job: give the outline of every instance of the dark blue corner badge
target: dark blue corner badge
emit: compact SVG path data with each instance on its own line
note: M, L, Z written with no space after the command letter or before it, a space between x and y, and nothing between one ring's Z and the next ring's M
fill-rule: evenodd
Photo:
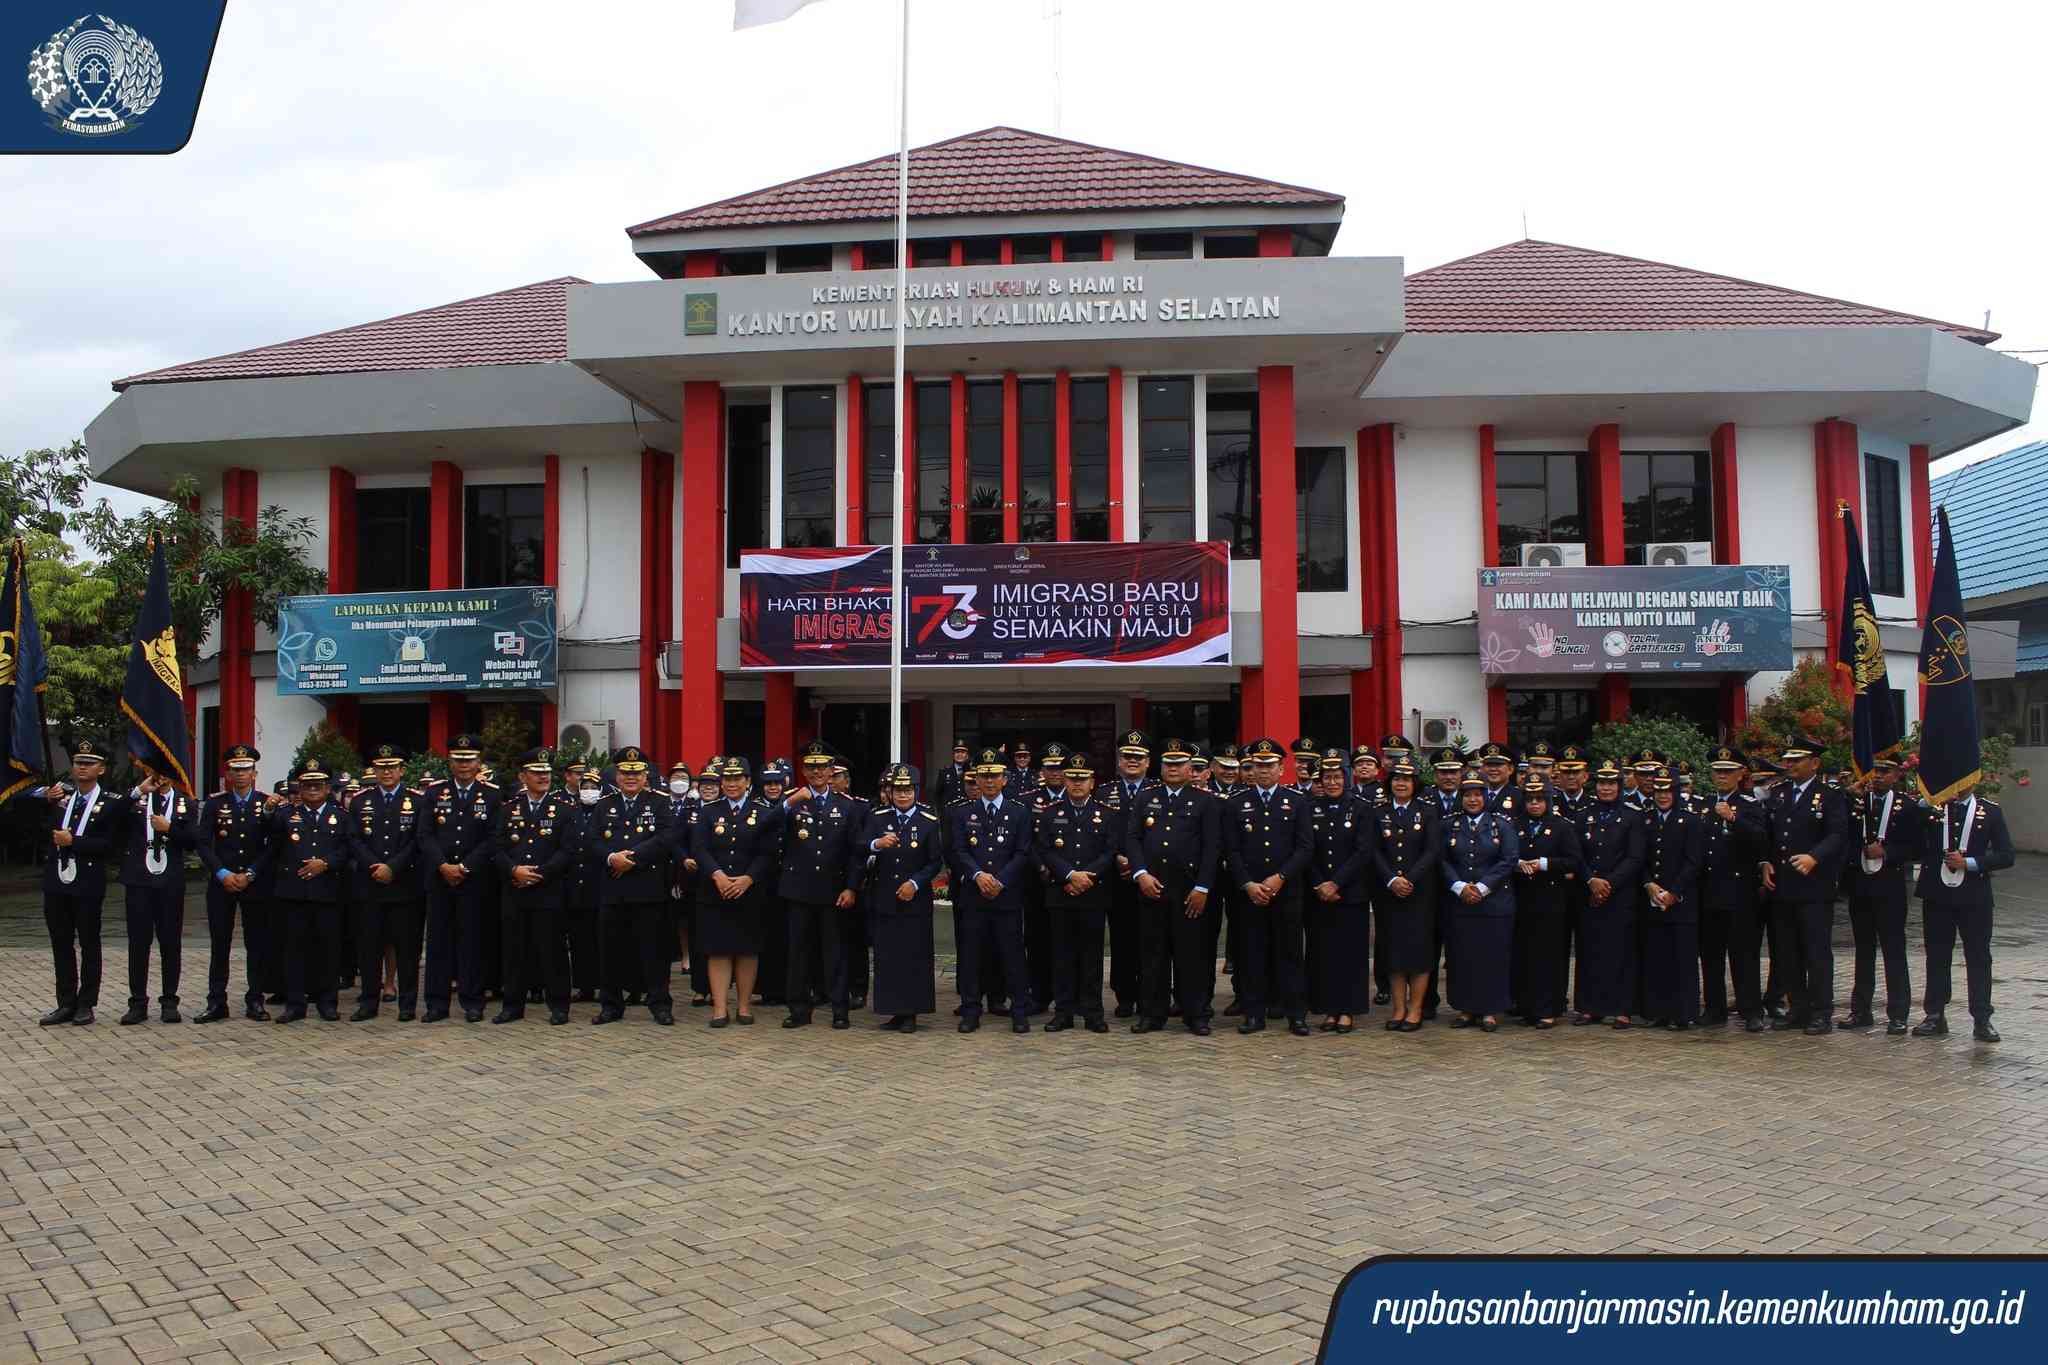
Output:
M2048 1256L1945 1255L1511 1256L1399 1255L1373 1258L1349 1272L1335 1293L1317 1360L1324 1365L1423 1359L1435 1365L1610 1365L1726 1365L1730 1361L1810 1360L1909 1361L1914 1365L2014 1365L2048 1359Z
M164 154L179 151L191 138L227 0L111 0L110 12L77 12L84 0L10 0L0 7L0 53L27 54L26 81L9 94L0 91L0 152L15 154Z

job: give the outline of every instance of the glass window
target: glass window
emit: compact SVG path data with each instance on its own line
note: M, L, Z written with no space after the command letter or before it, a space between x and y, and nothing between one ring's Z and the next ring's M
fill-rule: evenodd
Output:
M727 473L728 523L726 540L728 567L739 567L743 551L767 548L769 521L770 409L764 402L733 403L727 407Z
M1581 458L1577 452L1550 453L1501 453L1495 459L1496 506L1501 565L1518 565L1523 544L1584 541L1587 534Z
M861 268L866 270L879 269L893 269L895 262L895 240L873 241L860 244Z
M1539 740L1548 740L1555 750L1565 744L1590 745L1593 727L1595 691L1588 689L1511 689L1507 690L1508 734L1505 741L1513 750L1525 749Z
M1231 234L1227 235L1209 235L1204 237L1204 254L1207 259L1228 259L1257 257L1258 251L1258 240L1256 234Z
M544 555L544 486L539 484L474 486L465 489L465 585L481 587L537 585L543 581Z
M726 276L762 275L766 273L767 253L763 250L728 250L719 253L719 275Z
M973 381L966 386L966 446L969 493L967 538L969 543L1000 543L1004 540L1003 491L1003 386L1001 380Z
M864 513L866 521L864 544L872 545L889 544L894 537L893 506L895 465L897 454L895 430L896 409L893 384L870 384L863 387L864 422L862 446L866 487ZM906 541L914 533L914 527L905 526Z
M1713 540L1711 462L1707 452L1622 452L1621 459L1624 541L1624 563L1644 564L1647 544L1673 542L1705 542Z
M1343 447L1316 447L1296 449L1298 591L1344 591L1348 586L1347 520L1345 490L1345 451Z
M831 546L834 542L834 506L837 394L832 386L786 388L783 392L782 461L783 547Z
M1721 691L1718 686L1700 687L1648 686L1639 678L1632 681L1629 697L1630 713L1636 717L1661 717L1689 721L1704 735L1717 734L1721 723Z
M1881 456L1864 455L1865 536L1867 572L1872 593L1898 596L1905 594L1903 565L1904 561L1899 464Z
M918 239L911 242L911 263L913 267L931 267L946 266L950 264L952 243L950 239Z
M1193 234L1189 232L1155 232L1136 234L1134 241L1136 259L1190 259L1193 254Z
M1206 539L1227 542L1232 559L1253 559L1259 556L1258 509L1259 480L1257 398L1255 391L1216 392L1214 379L1206 403L1207 475L1209 525Z
M1296 735L1313 737L1321 748L1339 747L1348 750L1350 743L1350 697L1345 694L1305 695L1300 697L1298 713L1300 725Z
M831 270L834 253L830 245L792 245L777 248L777 274L810 273Z
M963 264L970 266L992 265L1001 263L1002 238L994 236L966 238L963 242Z
M1019 540L1026 542L1051 541L1056 538L1055 499L1055 382L1049 379L1021 380L1018 385L1019 459Z
M1072 540L1105 542L1114 538L1111 533L1109 499L1110 417L1107 379L1072 380L1070 393L1071 507Z
M1012 262L1018 264L1050 262L1052 238L1048 235L1029 235L1012 238Z
M1139 380L1141 518L1139 536L1142 540L1187 541L1194 537L1193 499L1192 378L1182 377L1150 377Z
M356 495L357 541L357 580L354 591L370 592L427 590L431 584L430 553L431 491L426 487L359 490Z
M1106 251L1108 240L1106 234L1065 234L1062 245L1063 261L1096 261L1107 259Z
M1205 745L1212 753L1217 746L1237 741L1239 732L1239 700L1234 696L1213 701L1169 700L1152 700L1149 705L1146 724L1154 736L1163 739L1171 737L1197 741ZM1320 737L1324 731L1304 729L1301 733L1311 733Z
M918 383L914 388L917 492L917 543L951 543L951 403L949 382Z

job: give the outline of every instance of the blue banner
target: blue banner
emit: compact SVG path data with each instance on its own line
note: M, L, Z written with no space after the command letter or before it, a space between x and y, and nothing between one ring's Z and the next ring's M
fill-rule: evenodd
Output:
M227 0L117 0L106 14L73 0L12 0L0 8L0 52L26 62L26 81L16 76L11 93L0 93L0 152L22 154L166 154L181 150L191 138Z
M315 695L552 688L557 685L556 591L552 586L292 597L281 599L277 664L279 693Z
M2048 1360L2048 1257L2030 1256L1740 1256L1392 1256L1375 1258L1352 1270L1336 1291L1318 1360L1324 1363L1422 1359L1438 1363L1514 1361L1518 1365L1642 1365L1725 1365L1729 1361L1775 1359L1907 1361L1917 1365L2001 1365Z

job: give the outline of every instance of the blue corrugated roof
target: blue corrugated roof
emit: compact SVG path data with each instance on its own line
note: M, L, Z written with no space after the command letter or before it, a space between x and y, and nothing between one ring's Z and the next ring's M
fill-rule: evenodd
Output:
M1933 504L1946 507L1955 541L1959 576L1966 600L2048 583L2048 440L2022 446L1933 479L1930 490ZM2026 667L2026 641L2021 644L2022 668ZM2048 667L2047 657L2036 667Z
M2016 671L2022 673L2048 671L2048 623L2036 624L2023 622L2020 627L2016 656Z

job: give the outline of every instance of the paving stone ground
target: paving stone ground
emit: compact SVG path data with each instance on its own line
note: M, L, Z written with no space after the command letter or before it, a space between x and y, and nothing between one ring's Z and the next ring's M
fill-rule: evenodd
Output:
M113 1026L125 997L125 940L111 918L99 1025L35 1029L52 987L39 915L21 895L0 907L0 1360L1281 1361L1312 1359L1334 1286L1362 1258L1384 1251L2048 1251L2048 859L2029 858L1999 881L1998 1047L1948 1040L1591 1030L1385 1033L1375 1019L1354 1036L1011 1035L1006 1028L882 1035L865 1015L853 1031L704 1028L702 1010L663 1031L639 1013L614 1028L571 1027L364 1024ZM187 1001L203 995L205 916L188 916ZM1837 977L1846 991L1850 932L1840 916Z

